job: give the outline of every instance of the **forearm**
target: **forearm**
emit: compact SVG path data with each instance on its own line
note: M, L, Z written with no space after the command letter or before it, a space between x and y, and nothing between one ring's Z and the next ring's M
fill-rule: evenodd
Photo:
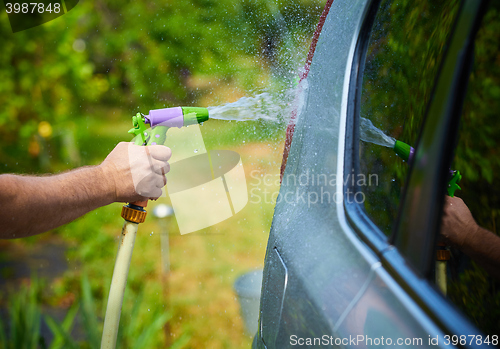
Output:
M468 234L462 246L462 251L470 257L491 274L500 280L500 238L493 233L477 225L477 231L473 234Z
M169 171L168 159L172 156L170 149L164 146L158 145L144 147L123 142L118 144L99 166L82 168L58 175L37 177L30 176L0 175L0 238L16 238L30 236L47 231L69 222L99 207L115 202L128 202L143 201L151 198L156 199L162 194L161 188L166 184L165 174Z
M111 203L115 200L114 188L109 182L101 166L92 166L78 169L58 175L37 177L30 176L0 175L0 197L2 201L0 213L0 238L17 238L35 235L67 223L101 206Z

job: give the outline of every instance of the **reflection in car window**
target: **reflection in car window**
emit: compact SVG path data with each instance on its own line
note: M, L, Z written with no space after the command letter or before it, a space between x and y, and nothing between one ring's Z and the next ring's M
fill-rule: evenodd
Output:
M500 334L500 250L500 188L498 184L500 180L500 31L500 1L491 1L476 37L473 68L470 78L462 115L458 141L452 168L460 171L463 177L460 183L462 190L455 192L463 200L446 198L444 214L452 217L443 220L442 232L451 246L451 258L448 264L448 297L469 316L472 321L487 334ZM464 222L468 221L476 229L475 221L481 230L473 229Z
M410 145L416 142L443 54L447 38L450 33L459 5L459 0L439 1L432 0L414 1L394 1L388 0L382 2L375 19L368 47L361 94L360 125L361 140L360 145L360 172L372 180L359 188L365 195L365 210L370 217L386 235L390 234L396 217L404 181L408 172L408 164L398 157L392 149L396 139ZM389 136L385 138L377 134L379 130Z

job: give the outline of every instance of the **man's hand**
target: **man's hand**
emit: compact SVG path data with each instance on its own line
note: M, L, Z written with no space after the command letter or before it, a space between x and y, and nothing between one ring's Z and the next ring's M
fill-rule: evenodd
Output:
M500 237L493 233L479 226L475 221L470 211L461 198L446 196L443 213L441 229L441 233L446 243L454 246L470 257L494 277L500 280Z
M171 155L170 148L158 145L145 147L134 145L130 143L119 143L107 157L101 165L81 168L57 175L39 177L35 176L23 176L7 174L0 175L0 198L2 202L7 203L0 212L0 238L16 238L39 234L67 223L97 208L117 201L126 202L143 201L150 198L157 199L161 194L161 189L166 183L165 175L170 169L167 161Z
M156 199L161 196L161 190L166 184L166 179L165 175L169 172L170 166L167 161L171 158L171 150L167 147L161 145L145 146L140 146L129 143L123 142L118 144L106 158L100 166L114 195L114 201L123 202L128 202L143 201L149 199Z
M477 233L479 227L475 221L470 211L461 198L446 196L445 201L442 220L441 233L444 239L447 244L455 246L460 249L466 244L468 239L474 238Z

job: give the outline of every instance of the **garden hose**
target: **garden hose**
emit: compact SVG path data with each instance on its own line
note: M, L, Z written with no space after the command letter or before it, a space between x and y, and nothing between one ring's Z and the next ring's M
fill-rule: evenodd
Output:
M147 213L144 209L147 205L147 201L139 201L123 206L121 214L125 221L123 226L112 278L105 318L101 345L101 349L115 349L124 294L133 250L139 224L145 221ZM175 107L155 110L151 110L148 116L138 113L132 118L133 127L128 133L135 134L135 145L164 145L166 138L166 133L170 127L181 127L204 122L210 118L206 108L188 107Z

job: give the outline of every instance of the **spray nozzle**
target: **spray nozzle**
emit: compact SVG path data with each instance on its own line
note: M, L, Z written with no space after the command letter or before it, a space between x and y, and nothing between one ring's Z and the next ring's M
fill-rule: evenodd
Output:
M145 117L146 121L152 128L159 125L169 127L181 127L204 122L209 119L208 109L199 107L175 107L171 108L168 108L152 110Z
M414 154L414 148L407 144L403 142L396 140L393 148L396 154L404 160L404 161L411 162L413 158ZM449 175L447 188L447 192L450 197L453 197L456 190L461 190L461 188L458 184L462 178L462 177L459 171L455 171L450 169L449 171Z
M136 114L136 115L132 117L133 128L128 131L128 133L134 134L136 138L136 144L139 144L139 143L138 139L142 141L140 144L145 144L147 143L146 137L148 133L148 131L147 133L148 128L145 123L145 118L143 114L139 113Z
M458 184L462 178L462 176L458 170L451 170L450 168L449 174L449 178L447 192L450 197L454 197L454 193L457 189L461 191L461 187Z
M132 117L133 127L128 132L136 136L135 144L140 145L148 145L163 144L165 140L168 128L173 127L179 128L185 126L201 123L209 119L208 109L199 107L176 107L172 108L168 108L152 110L146 115L139 113Z
M404 160L404 161L409 162L412 160L414 153L414 148L407 144L403 142L396 140L393 148L396 154Z

